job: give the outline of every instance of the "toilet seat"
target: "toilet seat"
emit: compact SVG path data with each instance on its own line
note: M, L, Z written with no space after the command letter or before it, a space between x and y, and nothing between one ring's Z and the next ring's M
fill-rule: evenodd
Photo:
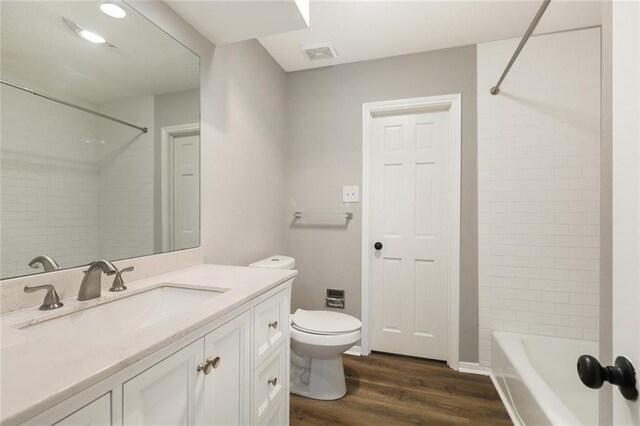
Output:
M349 345L345 350L359 341L361 337L361 331L359 330L349 333L326 335L310 333L292 327L290 331L290 337L293 341L305 344L328 347L345 345Z
M291 327L302 332L318 335L328 335L326 336L349 334L360 331L362 325L360 321L354 317L346 314L331 311L309 310L298 309L291 317Z

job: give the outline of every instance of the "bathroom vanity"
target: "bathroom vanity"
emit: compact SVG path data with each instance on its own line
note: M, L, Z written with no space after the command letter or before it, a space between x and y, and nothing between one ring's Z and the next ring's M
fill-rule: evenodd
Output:
M291 284L297 271L211 265L200 265L128 283L128 290L117 293L102 292L101 298L80 302L73 297L63 299L64 307L50 311L40 311L35 307L2 315L2 369L1 384L2 424L116 425L195 424L287 424L289 397L289 320Z

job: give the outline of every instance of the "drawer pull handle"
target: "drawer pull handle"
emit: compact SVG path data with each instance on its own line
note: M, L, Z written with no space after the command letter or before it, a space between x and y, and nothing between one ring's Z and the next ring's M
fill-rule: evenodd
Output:
M273 377L275 378L270 378L268 381L268 383L273 385L274 386L278 385L277 384L277 380L278 381L277 377Z
M274 330L278 328L278 321L273 321L269 323L268 326L274 329Z

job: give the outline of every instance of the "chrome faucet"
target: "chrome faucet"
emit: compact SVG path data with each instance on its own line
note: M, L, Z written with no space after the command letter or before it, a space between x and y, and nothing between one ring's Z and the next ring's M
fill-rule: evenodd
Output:
M50 272L62 269L55 260L50 257L45 255L41 255L36 257L30 261L28 265L33 269L37 269L41 267L43 268L44 272Z
M101 277L103 272L107 275L113 275L118 271L111 262L104 260L99 260L90 264L84 276L79 290L77 299L80 301L90 300L101 296Z

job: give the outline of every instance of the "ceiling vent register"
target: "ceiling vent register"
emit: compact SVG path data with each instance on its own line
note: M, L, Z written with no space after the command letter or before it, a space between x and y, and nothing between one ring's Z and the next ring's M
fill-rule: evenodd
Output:
M324 42L323 43L311 44L300 46L305 55L310 61L314 61L332 59L337 57L337 53L331 42Z

